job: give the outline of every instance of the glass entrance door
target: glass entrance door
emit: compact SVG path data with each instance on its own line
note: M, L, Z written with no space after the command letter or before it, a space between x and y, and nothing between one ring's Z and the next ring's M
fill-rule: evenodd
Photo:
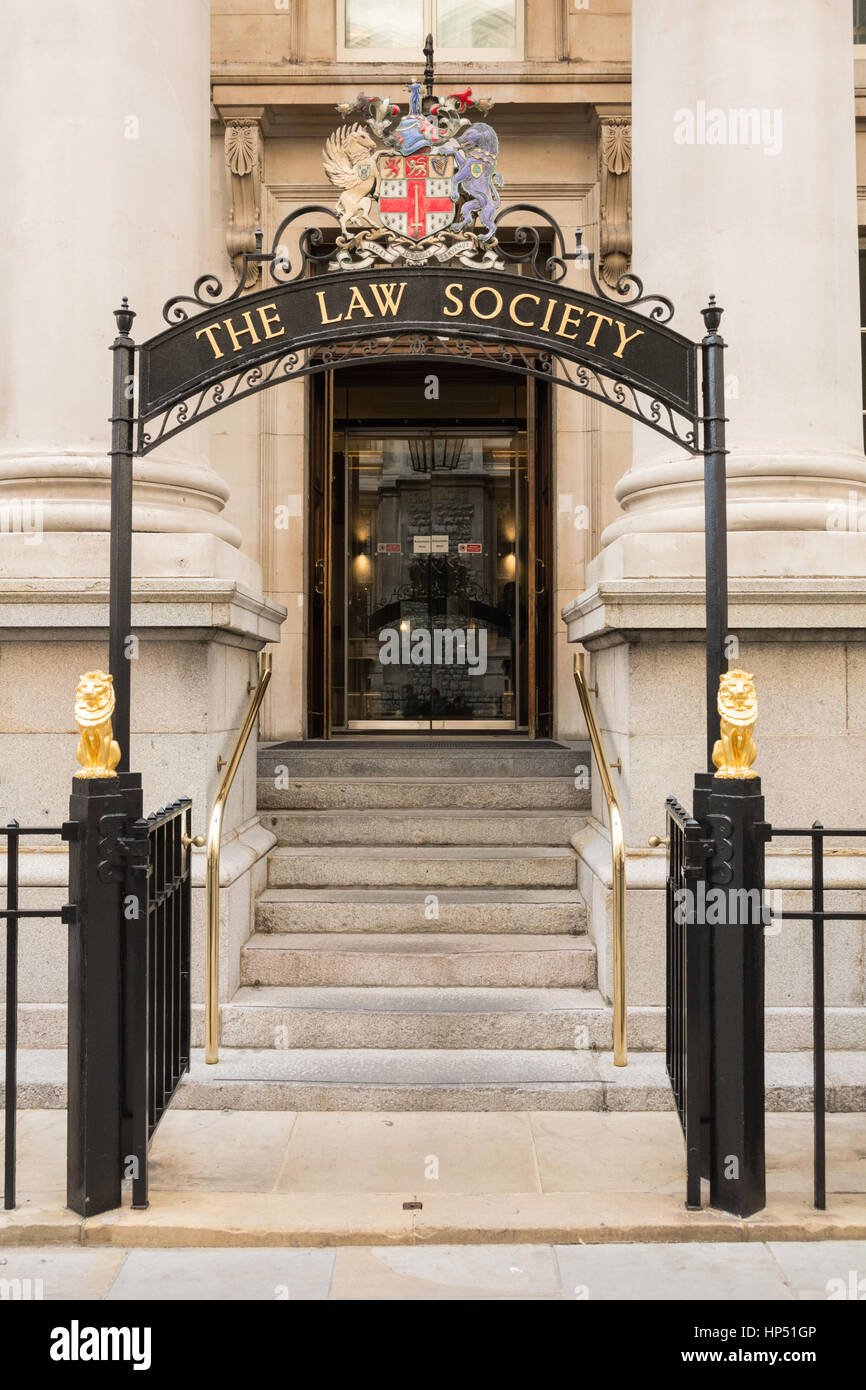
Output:
M402 429L348 430L336 451L334 514L334 605L342 604L342 622L332 606L334 675L344 691L342 727L348 730L475 730L516 728L524 676L518 659L526 620L523 585L526 568L523 517L525 510L525 434L514 432Z

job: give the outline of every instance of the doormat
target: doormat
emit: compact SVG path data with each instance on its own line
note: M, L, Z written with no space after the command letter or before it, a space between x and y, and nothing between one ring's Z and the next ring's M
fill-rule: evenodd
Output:
M460 740L439 739L434 736L424 739L395 737L385 739L366 737L345 738L338 736L329 740L288 741L260 747L261 752L310 749L325 750L349 750L356 752L368 749L390 749L430 751L440 749L451 750L486 749L492 752L505 749L570 751L569 746L549 739L508 739L493 735L482 738L476 735Z

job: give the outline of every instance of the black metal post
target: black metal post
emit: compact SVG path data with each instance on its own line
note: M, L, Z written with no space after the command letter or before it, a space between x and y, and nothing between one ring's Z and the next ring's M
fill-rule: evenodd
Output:
M140 776L128 772L109 779L73 778L69 820L79 823L80 831L69 847L69 898L78 908L69 932L67 1183L67 1205L82 1216L92 1215L120 1206L122 1173L121 1128L123 1054L122 1035L122 899L126 870L121 840L127 827L130 804L140 804Z
M707 919L710 943L710 1087L710 1205L743 1218L763 1208L766 1200L765 1159L764 1002L764 841L754 828L764 821L764 801L759 778L726 779L715 777L707 799L707 821L713 841L713 853L708 869Z
M7 833L6 956L5 1097L4 1209L14 1210L16 1200L15 1179L16 1166L17 1078L18 943L18 907L19 829L17 820L9 822Z
M813 995L813 1098L814 1132L814 1205L819 1210L826 1209L825 1062L824 967L824 890L823 855L823 827L820 822L814 822L811 846L812 856L812 945Z
M128 642L131 632L131 586L135 346L129 334L135 314L124 297L121 308L114 311L118 332L111 349L113 353L113 381L111 463L109 624L109 669L113 679L116 702L114 717L114 733L120 748L119 772L128 771L130 766L130 653Z
M702 340L702 378L705 464L704 469L706 595L706 696L707 770L713 772L712 751L720 732L717 699L720 675L727 669L726 641L728 636L728 601L725 436L724 341L718 331L723 310L715 304L715 296L711 295L709 305L701 312L708 332Z
M694 961L691 1002L699 1020L692 1043L694 1051L690 1065L694 1088L699 1098L700 1118L695 1127L701 1176L708 1180L710 1175L711 1120L712 1106L711 1075L712 962L710 926L703 920L693 932L692 944ZM707 773L696 773L693 794L693 817L704 829L708 828L709 799L714 779ZM705 894L708 886L710 867L707 857L705 840L702 851L696 850L696 859L700 853L702 861L700 877L696 878L694 886L698 892L702 880Z
M130 820L126 835L126 881L124 887L125 904L122 947L124 1068L123 1073L123 1114L121 1132L124 1174L132 1178L132 1208L142 1209L148 1206L147 1150L149 1135L148 1097L150 1085L149 1051L150 987L148 899L149 889L149 851L148 824L142 815L142 796L140 787L136 787L128 794L127 807Z

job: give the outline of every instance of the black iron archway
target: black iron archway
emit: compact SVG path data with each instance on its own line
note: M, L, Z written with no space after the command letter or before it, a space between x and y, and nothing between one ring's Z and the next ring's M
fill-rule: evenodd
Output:
M713 298L702 312L706 333L696 342L668 327L675 308L665 296L646 294L637 275L623 275L609 295L597 281L593 254L583 248L580 231L575 252L567 252L561 228L541 209L525 203L501 209L497 221L525 213L536 221L510 229L517 249L497 248L512 270L406 264L341 268L318 225L301 230L295 274L282 238L293 222L335 215L326 206L310 205L288 215L276 230L270 252L262 252L262 233L256 233L256 252L244 253L237 287L226 295L216 275L201 275L190 294L171 297L162 308L167 329L137 347L130 335L135 314L125 299L115 315L112 429L109 660L116 696L116 737L121 750L120 771L129 769L132 499L133 461L238 400L287 380L379 359L394 361L476 360L499 370L537 377L581 393L630 416L705 463L707 767L719 732L718 681L727 664L727 576L725 502L724 342L719 332L722 311ZM585 294L562 284L570 261L587 268L594 293ZM244 294L248 267L259 264L268 287Z

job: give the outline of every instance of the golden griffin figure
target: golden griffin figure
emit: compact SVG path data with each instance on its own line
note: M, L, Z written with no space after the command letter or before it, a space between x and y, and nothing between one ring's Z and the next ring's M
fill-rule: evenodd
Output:
M106 778L117 776L115 769L121 755L118 743L114 740L111 719L115 706L115 698L112 676L101 671L95 670L81 675L76 692L74 714L80 733L76 756L82 770L74 774L78 778Z
M712 759L718 778L733 779L753 778L759 775L750 768L757 755L753 732L757 717L757 696L752 674L735 668L720 675L717 706L720 717L720 738L714 745Z
M334 132L327 140L324 151L324 168L331 182L344 190L335 208L343 234L347 238L352 236L352 230L360 226L377 227L379 223L372 195L378 177L371 153L376 148L376 140L357 123Z

